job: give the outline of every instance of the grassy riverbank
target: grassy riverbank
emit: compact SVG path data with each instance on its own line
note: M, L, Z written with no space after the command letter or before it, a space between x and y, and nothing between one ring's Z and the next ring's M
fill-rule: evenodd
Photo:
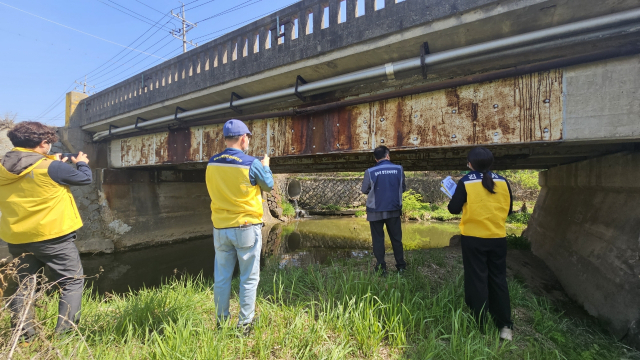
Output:
M18 347L14 358L27 359L38 355L43 358L148 359L318 359L322 358L413 359L640 359L640 354L630 351L610 337L602 334L591 324L585 324L560 315L547 300L536 297L517 280L509 280L516 331L515 341L501 345L495 327L478 328L464 305L460 253L450 248L408 252L410 271L400 278L393 271L388 278L381 278L370 272L370 258L351 260L320 267L279 269L276 263L268 263L261 276L257 305L261 320L251 337L241 338L232 325L215 330L212 284L199 278L184 277L170 280L163 287L107 297L85 295L82 322L76 334L56 340L50 333L26 347ZM49 333L53 329L57 307L55 297L43 298L37 315ZM0 345L7 354L9 324L8 315L4 311L0 323ZM232 308L237 311L237 295L233 297Z

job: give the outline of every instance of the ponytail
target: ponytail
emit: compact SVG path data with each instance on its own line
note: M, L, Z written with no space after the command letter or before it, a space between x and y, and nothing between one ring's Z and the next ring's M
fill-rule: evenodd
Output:
M483 147L476 147L471 150L468 155L467 159L475 171L482 173L482 183L483 187L491 193L493 194L497 193L494 190L495 184L490 171L491 166L493 165L494 159L493 155L490 150Z
M489 191L490 193L495 194L494 187L495 187L495 183L492 177L490 172L488 170L483 172L482 173L483 177L482 179L482 183L483 187Z

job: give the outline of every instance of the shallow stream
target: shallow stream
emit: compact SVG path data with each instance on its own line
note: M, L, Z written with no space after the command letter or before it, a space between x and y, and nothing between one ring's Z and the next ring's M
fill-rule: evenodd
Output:
M177 274L202 274L207 278L213 278L214 250L212 237L208 237L189 241L111 254L95 255L83 255L82 260L86 275L90 276L102 272L98 278L92 280L94 289L100 292L120 293L146 286L158 286L162 279ZM306 266L310 264L323 264L330 263L332 259L362 257L371 255L371 242L369 224L365 219L355 218L328 218L324 217L297 221L287 224L278 224L263 230L263 264L269 261L278 261L281 266ZM453 222L410 222L403 224L403 242L405 250L446 247L452 236L459 234L458 224ZM390 243L387 236L387 247L390 251Z

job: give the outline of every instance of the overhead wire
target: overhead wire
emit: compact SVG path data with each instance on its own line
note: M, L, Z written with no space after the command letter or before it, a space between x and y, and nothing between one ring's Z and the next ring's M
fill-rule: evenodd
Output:
M216 0L210 0L206 2L192 7L191 8L185 9L185 11L194 9L202 6L212 2Z
M263 0L248 0L244 2L233 7L211 16L196 22L194 23L198 24L202 22L207 21L220 16L225 15L232 12L240 9L254 4L258 2L261 2Z
M205 37L225 31L231 29L235 28L237 26L245 24L254 20L259 19L265 16L269 15L273 13L281 10L298 2L300 2L300 0L294 2L274 10L268 12L263 14L247 20L230 26L213 32L208 34L202 35L194 38L193 40L199 39ZM208 39L202 40L204 41L208 41L217 37L213 37Z
M68 86L66 91L60 96L56 98L56 100L52 103L34 118L36 120L42 117L43 117L49 113L54 109L56 105L60 104L60 100L65 97L67 92L71 89L72 89L76 82L72 82L70 86Z
M193 1L192 1L188 3L182 5L174 8L171 10L180 9L181 9L181 6L186 6L193 3L197 2L200 0L195 0Z
M164 15L165 16L169 16L169 13L165 13L139 0L134 0L137 2L159 13ZM173 17L170 18L173 20L177 20L177 18Z
M148 60L149 58L147 57L142 59L136 63L126 68L122 71L116 74L111 77L98 82L95 82L95 81L100 78L93 79L95 87L96 86L100 86L105 83L114 78L127 71L136 66L142 62ZM149 47L147 50L153 47L159 43L164 40L168 40L165 38L163 38L158 41ZM114 70L120 70L124 67L122 66ZM157 50L156 51L156 52L164 48L166 46L164 46ZM131 59L129 60L131 61L136 58L135 57ZM167 39L171 41L173 39ZM167 44L164 45L168 45L168 42Z
M106 71L109 67L105 68L101 71L90 78L92 82L102 78L108 74L112 73L114 71L118 70L118 68L132 61L137 58L141 54L137 54L126 61L118 63L118 67L116 67L108 71ZM151 46L147 47L144 51L147 51L154 46L159 42L168 38L168 39L172 40L173 38L169 36L162 38ZM161 29L157 29L155 32L150 35L144 40L142 41L141 45L153 37ZM119 60L123 59L131 53L129 53L122 56ZM152 52L154 55L158 51ZM149 57L145 57L145 59L147 58ZM96 85L98 84L93 84Z
M144 20L138 17L131 14L131 13L138 14L130 10L125 7L118 4L110 0L106 0L125 9L129 11L130 12L127 12L105 2L101 0L95 0L116 10L125 14L133 18L143 22L147 24L153 25L150 21L154 21L150 19L149 20L149 21ZM146 19L149 19L141 15L138 15ZM171 30L171 29L167 27L166 29Z
M100 40L134 51L138 52L142 52L140 50L126 46L120 44L97 36L77 29L71 27L54 21L32 13L26 11L2 2L0 4L22 12L41 19L46 21L69 29ZM146 55L151 55L150 53ZM168 59L163 59L166 60Z
M133 75L138 74L141 72L140 70L135 70L109 84L104 86L103 88L106 89L115 85L121 82L131 78ZM173 54L176 52L180 51L177 55L182 52L182 45L178 46L180 47L175 48L162 56L168 56ZM155 60L155 62L148 64L146 69L142 71L144 71L162 62L162 60Z

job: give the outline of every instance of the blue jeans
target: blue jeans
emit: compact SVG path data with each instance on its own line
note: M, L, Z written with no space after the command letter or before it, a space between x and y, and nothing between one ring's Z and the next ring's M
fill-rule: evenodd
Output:
M240 273L240 286L239 299L240 307L238 325L249 324L253 320L255 312L255 302L260 273L260 256L262 245L262 225L256 225L245 228L214 229L215 262L214 271L214 300L218 321L226 321L229 317L229 307L231 287L231 281L237 258L239 263Z

